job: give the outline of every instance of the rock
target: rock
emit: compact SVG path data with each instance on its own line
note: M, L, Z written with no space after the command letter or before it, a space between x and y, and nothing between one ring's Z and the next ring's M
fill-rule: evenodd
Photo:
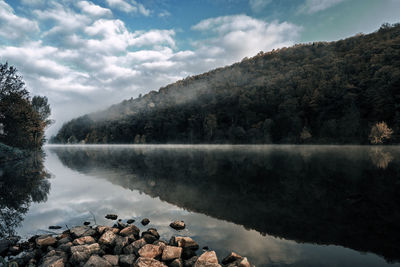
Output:
M236 253L234 252L232 252L222 260L222 264L226 265L227 264L234 262L237 260L244 258L242 257Z
M101 251L100 246L97 242L93 244L87 245L83 245L75 246L71 247L71 252L72 254L70 260L71 263L76 265L82 262L86 262L90 257L91 255L100 253Z
M143 236L143 235L148 234L152 235L157 239L161 238L160 237L160 236L156 229L154 228L150 228L146 231L142 232L142 238Z
M139 257L151 258L155 258L161 256L162 252L162 248L159 246L150 244L146 244L141 248L139 249L138 254L141 256Z
M68 243L72 241L70 237L66 237L59 239L57 242L57 246L61 246L60 245Z
M193 250L197 250L199 247L199 246L192 238L188 237L183 237L177 236L179 237L175 237L175 241L177 245L178 246L184 248L188 248Z
M107 261L113 266L118 266L119 258L119 256L117 255L104 255L103 258Z
M139 237L140 229L134 225L130 225L126 227L119 232L120 234L120 235L124 236L128 236L133 234L135 237Z
M67 260L67 255L66 253L61 251L57 251L53 250L48 253L42 258L41 263L39 266L48 267L63 267Z
M185 228L185 224L184 221L177 221L179 220L172 222L170 225L170 227L176 230L181 230Z
M206 251L210 249L209 248L208 246L204 246L202 249Z
M11 244L12 244L11 241L5 239L1 239L3 240L0 240L0 255L1 255L6 252Z
M137 257L133 254L128 254L130 255L120 255L119 258L119 265L122 267L130 267L134 265L136 258Z
M195 263L199 257L200 256L194 256L189 259L184 261L184 262L183 266L186 267L190 267L194 266Z
M89 236L83 236L85 237L78 238L73 241L74 246L75 245L79 245L90 244L96 243L95 239L93 237Z
M174 260L167 266L172 267L183 267L183 261L180 259L176 259Z
M174 236L172 236L169 241L168 244L168 245L173 246L177 246L176 237Z
M129 243L131 243L137 240L137 238L132 234L127 236Z
M118 216L114 214L107 214L105 217L106 219L115 220L119 217Z
M55 229L60 229L63 227L59 226L49 226L48 229L57 230Z
M97 227L96 229L99 234L103 234L106 230L110 230L111 228L107 226L97 226Z
M123 250L123 248L127 245L128 245L129 240L128 237L122 237L118 235L117 234L115 241L114 254L117 255L121 254Z
M123 251L126 254L130 254L137 253L145 244L146 246L146 241L144 239L140 239L136 241L135 241L129 245L124 248Z
M218 260L215 252L213 251L206 251L198 258L194 265L194 267L222 267L220 266L222 265L218 264Z
M137 267L168 267L165 264L157 260L150 258L139 257L136 261L134 266Z
M86 221L82 224L84 224L86 226L90 225L90 222Z
M152 244L158 239L156 237L150 234L145 234L141 236L143 237L142 238L147 242L145 243Z
M163 250L165 248L163 247L167 246L167 243L165 241L157 240L156 241L152 243L155 245L156 245L160 246Z
M115 240L116 238L116 234L112 231L107 231L99 238L98 242L103 245L110 246L114 245Z
M195 250L193 250L189 248L184 248L183 247L182 252L181 258L185 260L192 258L194 256L196 256L196 254Z
M36 244L41 247L48 246L54 246L57 242L56 238L53 237L49 235L42 235L44 236L39 236L36 240Z
M120 231L120 229L116 228L111 228L110 230L116 234L118 234Z
M110 267L112 266L108 261L97 255L92 255L86 263L85 263L84 267Z
M162 261L168 261L180 258L182 253L182 249L181 247L169 246L165 246L163 250L162 257L161 256Z
M69 243L62 244L57 247L57 250L63 251L67 253L70 253L71 250L69 249L73 246L72 242L67 242Z
M96 231L90 227L86 226L76 226L78 227L73 227L70 231L70 232L74 238L77 238L85 236L91 236L97 233L96 232Z
M136 221L133 219L129 219L128 221L127 219L127 224L131 224Z
M120 221L118 221L117 224L117 228L119 228L121 230L127 227L128 225Z
M144 226L150 223L150 220L148 218L144 218L141 222L143 226Z
M24 251L20 253L15 257L13 258L13 262L14 260L19 266L23 266L27 264L31 259L35 258L36 255L35 252L31 251ZM8 266L12 266L10 265L5 265Z
M13 255L17 255L21 250L22 249L18 246L13 246L9 247L8 251Z

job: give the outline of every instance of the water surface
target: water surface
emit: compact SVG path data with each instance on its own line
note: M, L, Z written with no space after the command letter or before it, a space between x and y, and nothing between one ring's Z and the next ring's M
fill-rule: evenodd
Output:
M248 257L252 264L263 266L400 266L400 235L398 230L400 218L400 147L333 146L47 146L44 163L38 158L20 162L18 167L3 166L1 173L1 196L2 222L0 232L9 234L14 230L21 236L46 232L49 225L74 226L89 220L93 223L112 225L112 221L106 220L103 215L116 212L120 218L140 220L146 216L151 220L150 225L140 228L156 227L164 240L177 233L167 225L173 220L182 219L187 223L187 229L177 234L192 236L201 246L207 246L222 257L232 251Z

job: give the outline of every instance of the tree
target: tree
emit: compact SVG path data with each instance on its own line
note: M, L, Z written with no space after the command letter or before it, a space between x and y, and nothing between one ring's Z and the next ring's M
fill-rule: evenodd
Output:
M390 139L393 132L392 129L389 128L385 122L378 122L380 123L376 123L371 129L370 136L369 134L369 139L372 144L382 144L385 139Z

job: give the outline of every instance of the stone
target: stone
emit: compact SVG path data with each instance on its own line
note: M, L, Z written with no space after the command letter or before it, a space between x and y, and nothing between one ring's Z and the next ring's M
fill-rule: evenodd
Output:
M194 267L222 267L220 266L222 265L218 264L218 260L215 252L213 251L206 251L198 258L194 265Z
M168 267L165 264L157 260L150 258L139 257L136 261L134 266L137 267Z
M72 241L70 237L66 236L68 237L64 237L58 240L57 242L57 246L61 246L60 245L68 243Z
M184 221L180 221L179 220L172 222L170 225L170 227L176 230L181 230L185 228L185 224Z
M148 218L144 218L141 222L142 225L144 226L150 223L150 220Z
M57 243L57 239L53 237L48 235L43 235L45 236L39 236L36 240L36 244L41 247L46 246L53 246Z
M199 247L199 246L192 238L188 237L183 237L177 236L179 237L175 237L175 241L177 245L178 246L184 248L188 248L193 250L197 250Z
M231 252L230 254L223 259L221 263L225 265L236 261L237 260L244 258L242 257L236 253L235 252Z
M162 255L162 248L159 246L151 244L147 244L140 248L138 252L138 255L139 253L140 257L151 258L156 258Z
M196 256L196 254L195 250L193 250L189 248L184 248L183 247L182 252L181 258L185 260L192 258L194 256Z
M120 221L118 221L117 224L117 228L119 228L121 230L127 227L128 225Z
M108 261L101 257L97 255L94 255L90 256L89 260L85 263L84 267L112 267L112 266Z
M120 255L119 258L119 265L122 267L130 267L134 265L136 258L137 257L133 254L128 254L130 255Z
M106 219L115 220L118 218L118 215L114 214L107 214L105 217Z
M146 241L144 239L140 239L135 241L134 242L127 246L123 249L124 254L130 254L137 253L141 247L142 248L145 244L146 246Z
M83 236L85 237L78 238L73 241L73 245L78 245L91 244L96 243L95 239L91 236Z
M71 250L70 250L73 245L72 242L67 242L69 243L62 244L58 246L56 250L65 251L63 252L70 253Z
M147 242L145 243L152 244L158 239L156 237L150 234L145 234L141 236L143 237L142 238Z
M63 227L59 226L49 226L48 228L52 230L60 229Z
M112 231L107 231L99 238L98 242L103 245L110 246L114 245L115 240L116 238L116 234Z
M97 227L96 229L99 234L103 234L106 230L112 229L110 227L106 226L97 226Z
M160 236L156 229L154 228L150 228L146 231L142 232L142 238L143 236L143 235L148 234L152 235L157 239L161 238L160 237Z
M124 237L117 235L115 241L114 254L117 255L122 254L123 249L127 244L128 246L129 241L128 237Z
M128 221L127 219L127 224L131 224L136 221L133 219L129 219Z
M183 267L183 261L180 259L176 259L174 260L167 266L172 267Z
M51 256L53 257L48 257L44 259L42 264L38 266L43 267L64 267L64 261L65 261L62 257L58 256Z
M86 226L90 225L91 223L87 221L86 220L83 224Z
M140 229L134 225L130 225L126 227L119 232L120 235L123 236L128 236L133 234L133 235L138 237L140 232Z
M90 227L88 226L76 226L78 227L73 227L70 231L70 233L75 237L73 238L77 238L85 236L91 236L97 233L96 232L96 231Z
M103 258L109 262L112 266L118 266L119 260L119 256L117 255L104 255Z
M75 246L71 247L71 254L70 262L75 265L81 263L81 262L85 262L89 259L91 255L95 254L99 254L101 251L100 245L97 243L93 243L95 244L83 245Z
M20 253L15 257L14 256L13 261L17 262L19 266L23 266L27 264L31 259L35 258L36 255L35 252L31 251L24 251ZM12 266L10 265L5 265L8 266Z
M112 228L110 229L113 233L118 234L120 231L120 229L116 228Z
M182 249L181 247L169 246L165 246L163 250L162 257L161 256L162 261L168 261L180 258L182 253Z
M195 263L199 257L200 256L194 256L189 259L184 261L183 266L186 267L190 267L194 266Z
M131 243L137 240L139 240L132 234L127 236L129 243Z
M167 244L165 241L157 240L156 241L152 243L155 245L157 245L163 248L168 245Z

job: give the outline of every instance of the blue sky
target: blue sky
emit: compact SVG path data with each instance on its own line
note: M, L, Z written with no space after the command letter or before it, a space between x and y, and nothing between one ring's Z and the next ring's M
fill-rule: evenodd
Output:
M377 30L382 23L400 23L400 0L172 0L99 0L93 1L53 0L0 0L0 61L16 66L22 75L32 95L46 95L51 103L56 124L47 131L52 135L65 121L82 114L104 108L128 98L137 96L183 78L237 62L243 58L253 56L259 52L305 42L338 40L361 32L367 33Z

